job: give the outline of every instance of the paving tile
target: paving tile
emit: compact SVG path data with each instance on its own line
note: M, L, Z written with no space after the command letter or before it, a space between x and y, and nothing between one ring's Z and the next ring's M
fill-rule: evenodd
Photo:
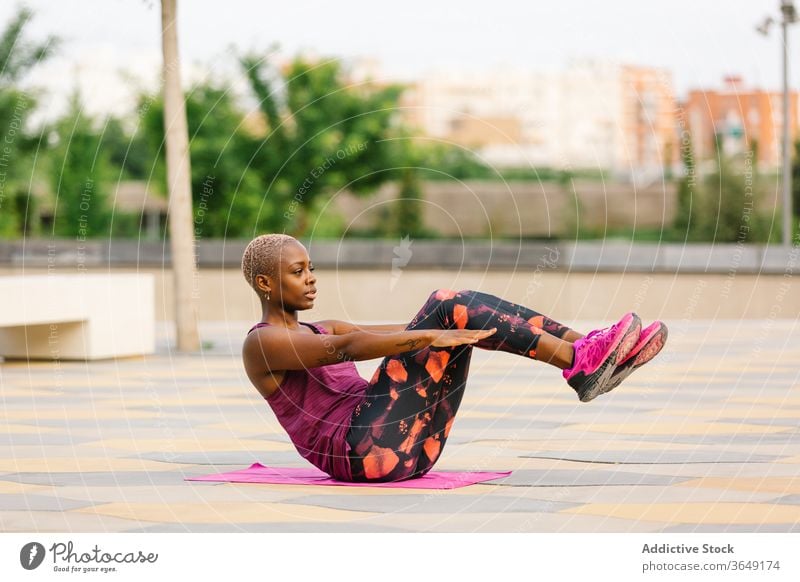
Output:
M221 431L228 434L229 436L240 435L249 437L253 434L261 434L272 431L287 442L290 442L282 428L275 420L265 420L256 422L250 421L239 421L232 419L228 422L220 422L216 417L215 422L209 423L195 423L195 427L199 430L212 430Z
M17 473L29 472L66 473L80 471L90 472L109 471L161 471L172 470L183 467L160 462L142 459L103 457L58 458L43 458L20 458L0 459L0 470Z
M514 492L518 496L563 502L586 504L597 503L681 503L706 502L775 503L779 497L777 493L703 488L679 487L671 485L617 485L619 486L550 487L528 488Z
M749 424L762 424L759 422L754 422L756 419L761 420L774 419L778 420L785 419L793 419L800 420L800 408L791 409L785 408L774 408L776 407L765 408L753 406L747 407L729 405L723 408L713 409L661 409L657 411L651 411L651 414L656 414L683 417L703 417L717 419L732 419L737 420L743 418L747 418ZM775 422L775 424L781 424L781 422Z
M748 491L772 492L784 495L793 494L800 494L800 476L788 477L762 476L760 477L737 476L733 477L708 477L696 480L683 481L680 486L693 487L706 487L718 489L734 489Z
M0 531L7 532L34 532L38 533L53 532L86 533L113 532L123 532L141 526L139 522L98 515L79 514L72 511L61 512L55 511L30 511L18 510L16 511L3 511L0 515Z
M800 522L800 507L773 504L755 503L715 503L687 503L589 504L564 510L564 513L613 517L648 521L697 524L735 524L744 525L756 523L765 524L795 524Z
M764 405L778 405L782 407L800 407L800 394L793 395L789 393L784 393L779 396L746 395L738 394L734 396L730 396L727 400L729 402L743 404L750 404L755 406Z
M800 494L791 494L793 495L788 495L781 497L776 498L773 502L779 504L793 505L800 506Z
M751 524L683 524L667 527L660 531L663 533L796 533L800 532L800 524L773 524L753 523Z
M510 476L492 481L491 485L502 487L514 486L545 487L559 486L630 485L671 485L688 479L679 477L617 471L553 470L516 470Z
M795 416L793 412L791 416L786 415L766 416L761 416L755 415L752 417L748 417L748 423L751 425L759 425L768 427L775 426L785 426L787 422L794 421L794 430L796 430L798 425L800 425L800 416ZM722 419L716 421L721 424L730 423L735 423L736 421L732 419Z
M459 414L453 424L453 434L457 431L476 430L490 430L494 427L502 428L505 431L517 429L529 429L544 433L552 429L562 426L562 423L556 422L534 421L528 418L504 418L500 420L496 419L474 418L461 418Z
M35 435L51 433L52 434L58 432L54 429L46 427L39 427L33 421L29 424L13 424L4 422L2 425L2 434L7 435Z
M0 446L16 446L37 445L41 444L46 445L61 445L66 441L76 443L84 443L92 440L92 436L85 436L73 434L72 433L66 436L62 432L56 431L56 432L40 434L33 433L29 434L4 434L0 433ZM47 427L46 430L52 430Z
M674 444L685 444L701 446L755 446L774 443L787 445L794 444L800 444L800 433L784 431L766 435L766 432L750 432L746 434L729 433L725 434L699 435L689 435L677 433L673 434L646 434L638 435L637 439ZM621 433L618 438L626 438Z
M133 438L129 439L113 438L85 444L91 446L137 452L159 450L190 452L240 450L263 451L280 451L295 450L291 444L272 441L249 439L223 439L202 438L190 439L184 438L162 439Z
M58 497L30 494L0 494L0 510L5 511L10 511L22 509L33 511L67 511L73 509L92 506L95 502L77 500Z
M797 476L798 470L797 466L765 463L748 463L744 464L730 463L710 464L662 465L638 466L625 466L625 470L646 469L649 474L674 475L684 477L733 479L731 478L751 478L762 479L766 477L775 478L789 478Z
M56 419L41 419L36 421L39 425L47 427L61 428L69 432L82 431L86 429L93 429L100 430L103 435L109 429L118 430L120 426L124 427L132 433L138 432L138 430L152 428L164 431L171 430L187 430L193 428L196 421L185 416L168 417L156 416L151 413L138 418L123 416L119 422L110 425L108 417L97 418L60 420Z
M0 494L34 493L41 492L47 492L52 491L52 487L28 484L2 480L2 475L0 475Z
M800 465L800 455L795 454L800 448L800 444L792 446L790 445L782 444L778 446L771 446L767 447L763 446L759 446L759 451L767 453L774 453L782 455L784 456L777 460L776 463L787 464L796 464ZM786 455L796 455L790 457Z
M69 472L54 473L32 472L3 475L4 480L30 484L61 486L77 485L86 486L107 486L111 485L121 487L143 485L153 486L182 484L186 476L198 476L208 473L203 470L191 469L184 472L162 471L147 472L143 471ZM231 468L220 468L220 472L235 469Z
M440 513L453 514L457 513L526 512L533 513L554 512L574 506L578 504L530 499L501 495L472 495L450 496L445 494L423 495L418 494L371 497L367 495L359 497L341 497L332 495L322 496L305 496L285 501L289 504L303 504L338 509L373 512L392 513Z
M54 396L52 390L30 388L22 385L9 382L4 382L2 386L3 392L3 400L6 402L15 402L15 399L19 399L20 402L29 402L39 398L46 398Z
M603 467L597 466L573 464L567 461L562 461L551 459L527 458L519 454L517 450L499 445L495 448L470 445L455 445L451 447L448 442L435 468L453 470L485 470L501 468L512 470L527 468L562 468L586 470L603 469Z
M545 458L558 459L591 463L614 464L676 464L699 463L738 463L774 461L778 457L771 455L745 454L747 453L706 450L688 450L682 451L660 450L636 451L614 450L616 451L581 451L565 453L555 453L547 452L525 455L520 455L526 458Z
M257 462L267 466L276 465L282 465L303 459L296 451L291 452L273 451L266 453L254 453L249 451L234 450L230 451L186 452L149 452L135 455L139 458L169 463L200 465L240 465L245 468Z
M408 533L416 530L404 529L393 527L360 523L294 522L267 522L265 523L207 524L196 524L192 523L180 524L161 524L128 530L128 533L188 533L192 532L207 533Z
M122 410L116 407L112 409L91 406L87 409L72 410L67 408L55 409L42 409L38 408L21 410L11 410L7 407L0 415L0 421L4 418L10 420L24 420L38 425L44 420L58 420L66 423L75 420L109 420L145 418L152 418L153 412Z
M256 523L268 521L328 521L345 522L366 517L374 514L324 508L313 506L264 502L260 503L244 502L219 502L212 504L170 503L109 503L76 510L80 512L148 522L167 523Z
M117 502L124 503L210 503L230 501L253 502L277 502L301 497L309 494L308 488L287 487L279 488L266 484L237 484L196 482L182 482L157 486L141 485L132 485L120 486L76 485L62 486L40 494L56 494L73 499L91 501L96 504Z
M529 451L533 454L545 451L578 451L592 449L599 451L662 451L668 447L660 442L636 441L629 439L610 439L606 438L587 440L581 440L558 438L547 438L539 440L528 439L526 433L523 437L512 439L502 439L480 438L467 441L470 445L493 445L502 444L510 448ZM691 451L696 448L687 444L676 444L670 443L668 450L680 450Z
M121 406L133 412L138 408L143 408L151 410L158 409L162 407L207 406L216 407L221 410L227 410L229 406L251 406L257 401L253 398L244 396L220 395L199 396L196 392L175 397L157 396L153 398L131 398L123 397L112 399L96 399L97 407L117 407Z
M421 532L452 533L457 532L504 533L524 533L543 532L566 533L620 533L655 532L670 524L602 517L578 515L569 516L563 513L513 513L441 514L391 514L369 519L366 523L376 523L411 529Z
M578 431L636 435L680 435L684 436L693 435L705 436L712 435L733 435L754 434L760 436L766 433L781 433L791 431L796 427L789 425L778 425L764 426L752 423L710 423L688 422L669 423L665 422L657 422L653 423L603 424L581 425L572 425L567 428Z

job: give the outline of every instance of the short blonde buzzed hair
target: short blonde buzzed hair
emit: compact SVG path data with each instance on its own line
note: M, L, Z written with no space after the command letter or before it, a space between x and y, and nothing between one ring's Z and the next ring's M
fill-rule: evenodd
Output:
M282 250L289 243L295 243L300 244L298 240L291 236L283 234L266 234L257 237L250 242L245 249L242 260L242 270L244 277L257 294L261 293L255 282L255 277L260 274L272 277L276 277Z

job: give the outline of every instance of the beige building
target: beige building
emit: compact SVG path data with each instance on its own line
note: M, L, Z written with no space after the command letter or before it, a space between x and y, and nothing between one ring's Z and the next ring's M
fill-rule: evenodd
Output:
M679 161L678 139L676 132L676 114L677 106L670 75L665 70L645 67L624 66L621 71L623 112L622 113L622 130L624 151L620 152L617 159L623 164L638 171L660 175L663 170Z
M733 76L724 79L723 86L718 89L691 90L683 107L684 116L682 121L691 133L693 153L700 160L714 159L716 152L715 140L719 139L723 152L729 155L740 154L752 149L757 143L758 163L763 168L775 168L781 164L782 130L783 120L782 93L766 91L746 86L741 77ZM798 93L794 91L790 95L790 137L792 141L796 140L798 119L797 112Z
M139 216L141 239L158 240L161 236L162 230L167 221L168 202L166 198L155 193L152 182L141 180L123 180L110 187L108 204L113 206L115 213L135 214ZM45 182L34 182L32 192L41 224L45 230L52 229L55 211L54 196L49 185Z
M665 70L603 62L586 61L574 64L564 71L536 71L500 70L471 74L448 72L429 75L412 86L403 102L406 121L428 135L472 149L488 162L500 166L547 166L561 168L588 168L608 170L623 176L637 176L643 173L658 175L676 158L675 101L670 76Z

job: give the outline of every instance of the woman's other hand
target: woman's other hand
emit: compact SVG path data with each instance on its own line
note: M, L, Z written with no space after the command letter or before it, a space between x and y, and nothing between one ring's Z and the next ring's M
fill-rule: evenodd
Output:
M436 335L434 340L430 345L433 347L449 347L467 344L474 344L481 340L494 334L498 330L496 328L481 330L460 329L440 330L435 330Z

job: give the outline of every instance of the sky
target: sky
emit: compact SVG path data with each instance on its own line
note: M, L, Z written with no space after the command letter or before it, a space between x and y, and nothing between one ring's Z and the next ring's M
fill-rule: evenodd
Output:
M525 2L504 0L406 1L401 4L352 0L276 2L233 0L178 0L180 49L186 80L206 76L229 76L234 69L231 50L266 52L276 45L288 56L301 51L332 57L377 59L388 79L411 79L438 71L480 72L499 67L527 70L559 70L573 60L596 59L636 65L662 67L670 71L679 98L692 88L717 88L725 75L740 74L747 85L776 91L781 89L781 29L775 25L767 38L754 30L768 15L778 19L780 0L557 0ZM160 62L160 2L156 0L30 0L24 3L36 12L28 31L29 38L40 39L54 33L63 39L58 57L42 65L26 82L45 89L49 96L43 105L55 113L72 90L79 85L90 110L97 112L121 111L131 106L135 86L154 86ZM4 0L0 5L0 25L5 24L20 3ZM790 58L800 58L800 37L794 29L789 34ZM800 89L800 62L790 69L790 85Z

